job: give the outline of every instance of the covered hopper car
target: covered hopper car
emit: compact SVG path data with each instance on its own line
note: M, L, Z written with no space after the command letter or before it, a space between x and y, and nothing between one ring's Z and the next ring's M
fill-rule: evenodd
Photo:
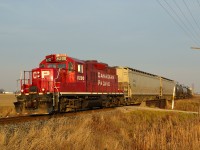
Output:
M173 93L173 89L176 85L175 81L162 77L152 74L127 67L117 67L117 72L119 85L120 89L123 89L125 96L125 97L129 103L140 103L144 101L156 100L163 99L169 100L172 99Z

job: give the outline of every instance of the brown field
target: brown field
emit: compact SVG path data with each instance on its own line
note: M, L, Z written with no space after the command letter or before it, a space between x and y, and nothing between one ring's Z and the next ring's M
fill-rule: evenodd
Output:
M12 115L15 115L16 113L14 107L13 102L16 101L15 95L13 94L0 94L0 117L4 117Z
M127 112L127 107L120 107L108 112L108 111L75 116L71 117L53 118L47 120L42 120L16 124L0 125L0 148L9 150L14 149L56 149L77 149L96 150L94 149L111 150L115 149L130 150L134 149L143 150L153 150L157 149L162 150L197 150L200 146L200 117L199 115L183 113L140 110L129 109ZM199 106L199 96L193 99L182 101L183 100L176 101L175 108L188 109L193 112L195 108L194 103Z
M16 99L14 94L0 94L0 106L14 106L13 103Z
M130 150L134 149L143 150L167 149L172 150L197 150L200 146L200 118L196 115L179 113L159 112L139 110L123 111L124 107L108 112L94 113L83 115L79 115L71 117L56 118L52 118L46 121L35 121L23 123L4 125L0 125L0 145L1 149L6 149L10 150L15 149L52 149L54 150L61 149L96 150L111 150L115 149L126 150Z
M190 111L194 111L199 112L200 110L200 97L198 94L196 97L195 95L192 99L188 99L180 100L175 101L175 105L174 109L179 110Z

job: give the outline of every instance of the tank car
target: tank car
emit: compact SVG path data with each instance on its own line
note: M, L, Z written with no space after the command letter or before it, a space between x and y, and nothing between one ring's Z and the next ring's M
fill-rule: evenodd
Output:
M187 94L188 91L186 86L183 86L183 98L187 98L188 92Z
M175 99L179 99L183 98L183 88L181 84L177 83L175 87Z
M191 98L192 96L192 89L187 86L185 86L181 84L177 83L176 85L176 89L175 94L176 92L176 97L174 98L179 99Z
M188 87L187 88L187 98L191 98L193 95L192 88Z
M191 89L187 86L183 86L183 98L191 98L192 96L192 89Z
M35 68L30 71L24 71L24 75L22 79L20 79L20 92L17 96L17 102L14 103L17 113L42 113L63 112L87 108L99 107L103 107L118 106L124 104L124 98L123 92L118 90L118 80L115 68L108 66L108 64L102 63L95 60L85 60L85 61L70 57L65 54L52 54L45 57L45 59L41 61L38 68Z

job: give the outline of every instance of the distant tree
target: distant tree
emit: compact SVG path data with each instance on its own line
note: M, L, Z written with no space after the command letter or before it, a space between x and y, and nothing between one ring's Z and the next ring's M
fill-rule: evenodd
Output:
M4 89L0 89L0 92L1 94L5 92L5 90Z

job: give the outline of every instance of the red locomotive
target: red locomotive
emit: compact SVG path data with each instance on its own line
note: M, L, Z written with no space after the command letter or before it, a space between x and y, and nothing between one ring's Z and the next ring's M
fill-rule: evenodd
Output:
M55 112L63 112L80 109L86 108L99 107L103 107L118 106L124 103L124 96L122 91L118 90L118 78L116 72L116 68L108 66L107 64L98 62L95 60L89 60L85 61L76 59L68 56L65 54L50 54L39 64L39 68L32 69L32 71L24 71L24 75L22 79L20 79L21 91L17 98L17 102L14 103L17 113L23 113L27 112L32 113L44 113L44 111L48 113Z

